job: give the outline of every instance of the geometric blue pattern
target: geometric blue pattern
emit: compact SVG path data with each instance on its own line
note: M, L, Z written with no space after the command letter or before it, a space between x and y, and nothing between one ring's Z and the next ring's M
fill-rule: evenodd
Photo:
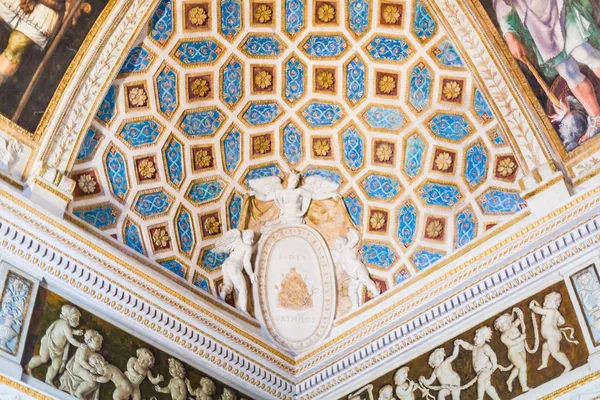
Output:
M434 50L434 55L439 62L441 64L448 67L455 68L463 69L465 66L463 61L451 42L447 40L445 40L437 46Z
M360 37L368 30L370 22L370 3L365 0L349 0L347 4L348 19L348 23L350 31L358 38Z
M240 60L235 57L231 57L227 63L221 68L222 76L222 81L220 86L221 92L221 99L229 108L233 108L241 99L243 94L242 92L243 82L243 66Z
M303 156L303 139L302 134L299 128L291 121L285 125L282 130L283 140L282 146L283 148L283 154L287 162L292 166L298 163L302 160Z
M181 278L185 278L187 270L187 268L182 264L178 261L174 259L171 260L159 261L159 264L165 268L169 271L181 277Z
M214 40L208 39L187 39L179 42L171 54L183 64L187 66L195 66L203 64L210 64L217 60L224 51L224 48L219 43Z
M196 274L194 276L193 285L210 294L210 290L209 283L206 279L201 278L201 276Z
M489 135L494 144L498 146L504 146L507 144L506 143L501 133L497 130L494 131L489 134L491 135Z
M384 244L366 242L361 247L360 252L363 262L368 265L383 268L389 268L395 263L398 256L395 252L392 247Z
M473 131L472 127L466 119L461 114L439 113L432 118L428 124L431 131L438 137L454 141L459 141Z
M415 4L415 8L413 17L414 19L413 28L412 26L413 31L419 39L423 42L435 35L437 28L436 22L433 19L423 4L421 0L417 0Z
M338 122L344 115L343 109L338 104L317 101L313 101L304 108L301 113L302 116L311 127L324 127L331 126Z
M249 180L251 180L271 176L281 176L282 172L278 165L276 163L272 163L258 167L250 167L244 178L244 184L247 185Z
M412 260L415 265L419 270L423 270L438 261L446 255L444 252L424 249L420 249L413 255Z
M167 179L176 189L179 188L185 176L183 161L183 146L173 135L167 142L166 146L164 148L164 158L167 169Z
M297 34L303 29L305 25L304 16L304 11L306 7L304 0L284 0L284 12L285 14L283 30L292 38Z
M240 50L245 53L249 57L272 58L277 58L282 53L285 48L284 44L275 34L265 35L255 35L249 34L239 46Z
M227 211L228 225L229 229L237 229L239 225L241 216L242 208L243 197L239 194L237 192L233 192L232 196L231 196L227 206Z
M355 105L365 98L366 94L365 92L366 82L366 68L363 62L358 57L354 57L345 66L346 70L345 95L351 105Z
M482 209L485 214L511 214L516 213L526 206L525 203L518 193L491 188L479 197L478 201Z
M145 49L142 45L138 45L131 50L119 72L119 75L124 74L137 73L141 73L146 71L154 60L154 56Z
M466 158L465 177L470 187L474 188L480 185L485 180L487 173L487 154L482 142L477 142L467 149Z
M228 174L232 174L236 171L240 164L242 155L241 153L242 149L242 134L237 127L233 126L228 133L224 136L222 144L222 149L224 156L224 165L225 169Z
M362 180L361 185L363 189L369 197L382 200L390 201L397 197L401 190L401 187L397 179L393 177L372 173Z
M302 48L310 59L329 59L338 57L346 51L347 47L346 39L341 35L325 35L311 34L304 42Z
M161 47L165 45L173 33L174 28L173 15L173 4L172 0L161 0L157 8L152 17L150 25L150 37Z
M344 197L344 202L348 211L353 222L357 227L362 225L363 206L358 196L353 192Z
M406 141L406 146L404 160L404 165L403 169L406 175L410 178L414 178L422 171L426 144L422 137L419 134L415 133L410 135Z
M476 236L477 228L477 221L475 216L471 209L466 209L457 215L456 220L456 248L462 247L470 242Z
M317 176L322 178L328 181L333 183L340 184L344 181L340 173L334 170L322 168L309 168L303 173L304 177Z
M424 63L420 63L412 69L410 76L410 85L408 101L413 107L419 113L428 108L429 106L431 90L431 84L433 77L428 67Z
M124 140L131 148L135 148L152 144L155 142L163 130L163 126L153 119L145 119L141 120L135 120L127 122L123 125L119 134L120 138Z
M124 201L129 191L129 186L126 162L124 157L117 147L111 145L105 156L105 164L108 177L110 191L119 200Z
M157 190L139 195L133 206L134 211L138 213L142 217L157 217L166 214L172 206L173 202L173 197L163 190Z
M362 114L365 121L372 129L390 131L396 132L404 126L407 121L399 109L393 107L379 106L371 106Z
M127 219L123 229L123 239L125 244L130 248L143 255L145 255L143 240L141 236L141 232L138 226L131 220Z
M271 101L267 102L252 102L242 113L242 119L249 125L264 125L272 123L284 112L277 102Z
M219 268L223 263L230 255L227 253L216 253L213 248L208 250L203 250L199 261L201 266L209 271L213 271Z
M363 135L353 126L349 126L341 135L344 160L345 165L350 171L355 172L364 165L365 143Z
M403 62L413 51L408 42L400 38L393 38L381 36L376 36L364 47L367 52L374 60L386 62Z
M302 97L305 92L305 86L304 82L305 78L305 65L295 57L293 56L284 63L284 80L285 84L284 96L287 101L292 104Z
M195 205L198 206L217 200L222 194L226 186L225 182L218 178L216 178L211 180L192 183L186 194L186 198Z
M93 130L89 129L85 136L80 148L77 156L77 160L83 160L93 155L96 150L98 145L102 138L102 135L97 133Z
M410 275L406 269L404 268L399 271L399 272L395 274L395 281L396 285L397 285L407 280L410 276Z
M108 203L104 203L89 209L85 208L76 210L73 211L73 214L87 223L99 229L104 229L113 226L115 223L118 212L112 204Z
M212 109L186 111L179 125L179 127L185 135L191 138L194 138L198 136L205 136L214 135L226 118L224 113L217 108L210 108Z
M178 107L178 98L177 75L173 69L166 65L164 65L155 79L159 110L167 119L170 118Z
M407 202L400 208L398 216L398 225L397 236L401 243L407 248L414 242L416 234L417 216L417 211L415 206L411 202Z
M473 103L473 108L475 112L479 117L483 123L490 121L493 117L493 113L491 109L480 90L476 88Z
M110 86L109 90L101 103L97 113L96 118L105 125L109 125L115 117L117 111L116 108L116 86Z
M422 198L425 200L426 204L436 206L448 208L452 207L459 202L462 197L459 189L453 184L446 184L428 181L419 191Z
M220 3L220 14L219 29L221 33L227 40L231 41L240 33L242 26L241 15L242 17L242 4L241 0L222 0Z
M191 257L195 246L195 239L192 222L192 216L190 212L186 209L184 207L180 207L175 217L175 223L178 240L179 247L182 253L188 257Z

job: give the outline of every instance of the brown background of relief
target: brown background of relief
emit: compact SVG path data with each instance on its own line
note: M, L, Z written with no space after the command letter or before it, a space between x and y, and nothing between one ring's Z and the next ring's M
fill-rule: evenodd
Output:
M455 340L461 339L472 344L475 332L478 328L488 325L494 333L489 344L496 353L499 364L505 366L511 365L507 355L507 348L500 340L500 333L494 329L493 324L496 318L506 312L511 313L514 307L520 307L524 314L528 347L533 347L534 339L529 302L535 300L542 305L545 295L555 291L560 293L562 297L562 302L559 309L566 321L565 327L571 327L575 329L575 339L579 341L579 345L570 344L563 338L561 342L561 349L568 357L572 364L574 369L587 363L589 354L565 283L562 281L508 308L441 345L432 348L424 354L401 366L410 366L409 378L417 383L420 376L429 378L433 370L428 363L428 359L433 350L443 346L446 352L446 358L452 354ZM551 357L547 368L541 371L536 371L541 362L541 348L544 340L540 335L540 343L537 353L527 355L528 371L528 385L532 389L556 378L563 372L563 367ZM513 381L513 392L509 392L505 383L511 372L502 372L498 370L492 375L492 382L501 399L511 399L523 394L518 378ZM475 375L472 367L471 352L461 349L459 355L452 365L454 369L461 377L461 385L467 384ZM398 369L394 369L372 382L374 387L373 394L376 399L380 388L388 384L394 385L393 376ZM461 392L461 398L468 399L477 399L476 389L477 383L468 389ZM417 390L414 398L421 398L421 392ZM538 328L540 325L540 316L537 314ZM437 396L437 392L431 391L432 395ZM440 385L437 381L432 385ZM490 399L486 394L485 399Z
M60 317L60 310L63 305L69 304L79 309L81 313L80 325L77 329L93 329L99 332L103 337L102 349L98 352L110 363L117 366L122 372L126 371L127 362L130 357L136 357L136 349L144 347L151 351L156 360L154 367L151 369L154 375L161 374L165 380L159 384L162 388L167 385L171 377L168 372L168 358L175 358L129 334L54 293L40 286L27 339L23 362L23 367L27 364L34 354L38 354L40 340L51 323ZM171 395L156 392L152 383L146 378L140 387L143 399L154 397L158 400L171 400ZM192 388L198 387L200 379L206 375L184 363L186 373L186 377L190 379ZM100 400L112 400L114 385L110 382L100 385ZM49 364L45 364L33 370L33 376L43 382ZM214 398L218 399L223 392L223 387L229 387L210 376L217 388ZM250 397L235 390L238 400ZM76 349L70 345L69 360L74 354ZM58 388L61 374L59 373L54 381ZM83 341L83 336L75 337L78 341Z

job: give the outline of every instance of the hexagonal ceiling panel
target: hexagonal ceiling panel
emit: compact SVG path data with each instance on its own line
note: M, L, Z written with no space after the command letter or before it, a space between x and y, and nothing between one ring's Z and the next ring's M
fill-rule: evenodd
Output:
M224 255L212 252L213 241L229 228L239 227L247 179L285 174L290 168L338 182L351 218L363 233L361 256L381 286L389 289L424 270L526 207L518 192L519 168L488 103L446 33L422 0L310 0L192 0L186 1L162 0L148 27L130 53L98 111L94 124L84 139L72 177L78 183L70 213L203 290L216 294Z

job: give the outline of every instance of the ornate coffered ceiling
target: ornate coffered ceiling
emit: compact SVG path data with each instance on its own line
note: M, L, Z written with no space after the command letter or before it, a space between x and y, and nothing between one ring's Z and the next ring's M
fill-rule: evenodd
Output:
M163 0L114 80L79 151L71 176L77 183L69 212L74 216L207 292L216 293L223 256L212 252L212 244L225 230L239 226L247 178L286 174L290 168L338 182L350 216L364 236L360 255L384 291L410 278L469 243L488 230L513 218L526 205L518 193L521 173L505 135L483 93L443 27L422 0L338 1L251 0L185 1Z

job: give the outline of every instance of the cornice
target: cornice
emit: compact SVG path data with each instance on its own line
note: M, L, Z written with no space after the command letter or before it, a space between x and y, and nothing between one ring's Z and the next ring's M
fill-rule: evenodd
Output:
M180 289L174 290L147 267L139 265L127 257L105 251L70 223L43 214L18 195L0 189L0 202L3 212L0 218L0 248L18 257L45 278L51 286L60 287L70 295L84 299L106 316L111 316L132 326L139 335L155 337L168 349L184 356L200 367L216 369L228 380L247 382L245 390L278 398L312 399L320 397L336 385L336 391L358 373L366 373L399 358L398 354L422 345L424 338L461 323L468 316L474 315L480 307L515 292L526 283L535 281L556 270L576 256L589 252L600 239L600 188L580 196L551 214L523 227L516 227L495 245L485 243L436 273L417 290L398 293L371 312L368 318L327 343L300 364L259 337L255 329L220 312L213 312L203 299L192 293Z

